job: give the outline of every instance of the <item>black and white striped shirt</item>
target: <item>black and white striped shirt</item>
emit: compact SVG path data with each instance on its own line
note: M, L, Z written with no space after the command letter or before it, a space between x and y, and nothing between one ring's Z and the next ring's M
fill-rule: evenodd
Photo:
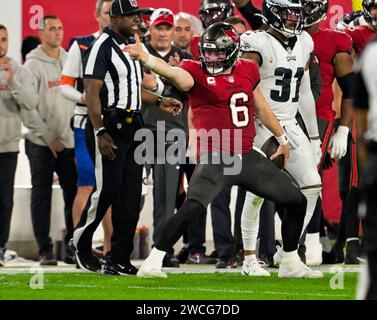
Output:
M115 108L124 109L139 110L141 106L141 84L143 76L143 71L140 62L132 60L126 52L122 51L125 46L124 38L108 28L106 28L101 36L95 41L87 55L84 62L84 78L89 79L94 79L103 80L104 82L100 95L102 110Z

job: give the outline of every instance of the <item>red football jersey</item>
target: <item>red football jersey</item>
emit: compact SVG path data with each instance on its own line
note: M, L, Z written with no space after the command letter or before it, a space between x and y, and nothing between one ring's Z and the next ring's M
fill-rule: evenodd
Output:
M238 59L231 74L213 76L204 70L199 62L190 60L182 60L181 67L190 73L195 82L193 88L188 92L189 98L189 103L192 110L192 119L195 129L198 130L198 140L199 152L211 151L237 153L238 154L249 152L252 148L255 135L254 118L253 92L260 80L258 68L256 64L252 61L242 59ZM206 139L206 135L210 136L210 139Z
M363 50L367 44L371 39L377 35L377 33L369 28L367 25L362 25L358 26L346 29L345 32L352 38L354 50L358 56Z
M200 55L199 50L199 46L198 48L201 38L201 36L194 36L191 41L190 45L190 49L191 53L193 56L195 60L199 61L199 57Z
M335 112L332 108L332 105L334 97L332 85L335 78L334 58L337 53L342 52L352 52L352 40L346 33L330 29L321 29L317 32L311 34L314 44L314 52L318 58L320 63L320 73L322 80L322 86L321 95L316 104L316 112L319 119L330 120L335 117Z

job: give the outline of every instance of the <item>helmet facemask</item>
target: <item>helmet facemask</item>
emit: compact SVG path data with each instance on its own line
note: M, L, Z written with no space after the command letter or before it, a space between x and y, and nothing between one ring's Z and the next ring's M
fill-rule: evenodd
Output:
M326 18L328 9L328 1L326 0L302 0L302 2L304 13L304 27L307 28L313 26L313 25L318 23Z
M373 0L363 0L362 5L363 5L364 13L364 17L367 23L372 25L375 30L377 30L377 1ZM372 9L376 9L376 13L375 13L372 15L371 11Z
M202 38L199 44L199 52L200 54L199 59L203 68L205 68L208 73L215 76L222 73L234 65L239 55L240 39L239 35L229 24L223 23L216 23L210 27L203 33Z
M225 21L229 17L233 16L234 12L234 6L231 2L227 0L221 1L202 1L202 5L199 11L199 16L203 26L205 29L214 23L219 22Z
M276 7L272 8L272 13L278 17L281 21L280 27L275 27L275 24L269 25L280 33L287 38L291 38L302 33L304 25L304 15L302 9L294 8L287 8L279 9Z

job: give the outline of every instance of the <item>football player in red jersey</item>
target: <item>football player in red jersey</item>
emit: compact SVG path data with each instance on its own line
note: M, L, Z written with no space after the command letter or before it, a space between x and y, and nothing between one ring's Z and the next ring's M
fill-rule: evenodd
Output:
M173 245L180 237L187 224L199 213L204 211L212 199L227 185L241 185L250 191L283 205L287 210L282 223L282 232L284 243L284 257L279 270L279 276L300 278L307 277L318 277L317 273L311 270L302 263L297 253L297 248L306 209L306 199L297 187L292 182L288 176L283 173L270 161L253 149L253 141L255 134L253 119L255 113L261 121L277 138L280 144L278 150L271 158L283 153L288 160L289 144L282 128L263 97L259 87L259 74L257 65L253 62L242 59L237 59L239 51L239 36L230 24L220 22L212 25L203 33L200 45L200 62L184 60L180 68L173 68L161 60L145 53L137 37L135 45L128 45L125 49L133 59L139 60L148 68L173 82L177 88L188 93L192 110L194 126L198 131L200 160L190 183L187 199L179 211L166 223L164 235L153 249L149 257L145 260L138 273L138 277L167 277L161 270L162 261L167 249ZM202 132L211 131L230 132L228 141L222 141L222 148L217 138L213 138L211 143L201 143ZM234 155L233 160L240 165L238 173L226 172L229 167L224 161L225 156Z
M339 229L336 245L338 252L344 247L344 243L347 242L347 248L345 258L345 263L350 264L358 264L360 260L359 225L359 220L357 214L360 195L358 187L359 179L359 171L356 140L357 131L356 124L356 119L354 116L349 139L348 148L346 156L339 160L338 164L339 172L339 190L341 198L343 202L342 216ZM377 1L373 0L362 0L363 12L363 16L367 24L352 27L348 27L345 31L352 39L355 56L359 56L370 40L376 37L377 31Z
M363 11L364 9L363 15L365 20L368 24L367 25L351 26L344 30L351 37L353 41L353 45L356 55L358 55L362 52L366 45L371 39L377 35L377 0L362 0Z
M343 32L337 31L330 29L322 29L319 25L321 21L326 18L328 7L328 0L301 0L305 11L305 27L307 32L312 36L314 43L314 51L320 62L320 71L322 79L322 92L320 97L316 103L316 110L319 130L322 142L322 158L319 167L321 171L321 164L328 155L327 150L331 147L331 158L341 158L346 154L347 148L349 128L352 118L352 87L354 79L352 53L352 41L350 37ZM314 264L320 263L322 259L321 254L321 248L318 242L320 228L321 212L321 206L318 202L316 209L312 219L307 229L307 259L312 260ZM332 108L332 104L334 99L333 86L334 79L336 79L342 91L341 110L341 114L339 124L333 137L331 138L334 125L335 113ZM329 250L327 243L323 250ZM322 231L320 236L326 236Z

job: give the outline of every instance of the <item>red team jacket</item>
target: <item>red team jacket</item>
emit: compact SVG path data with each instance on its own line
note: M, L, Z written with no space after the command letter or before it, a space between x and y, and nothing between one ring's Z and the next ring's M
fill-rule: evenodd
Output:
M316 104L316 109L317 117L324 120L329 121L333 120L335 116L335 111L333 111L332 106L334 96L332 86L335 77L334 58L337 53L342 52L352 52L352 40L346 33L330 29L320 29L320 31L316 32L311 35L314 42L314 52L318 57L320 64L320 73L322 80L322 88L321 95Z
M260 80L259 71L255 62L243 59L238 59L234 66L231 74L227 75L223 75L213 76L205 71L199 62L190 60L183 60L180 67L189 72L195 81L193 88L188 92L190 105L192 110L192 118L193 124L196 130L204 129L207 133L212 129L218 130L219 136L209 140L207 145L203 139L200 139L200 131L198 137L199 152L213 151L220 152L227 152L240 154L247 153L252 150L255 135L254 118L253 92ZM224 129L228 129L230 134L230 143L223 141L226 137L222 135ZM235 133L235 129L239 129L242 139L241 141Z

